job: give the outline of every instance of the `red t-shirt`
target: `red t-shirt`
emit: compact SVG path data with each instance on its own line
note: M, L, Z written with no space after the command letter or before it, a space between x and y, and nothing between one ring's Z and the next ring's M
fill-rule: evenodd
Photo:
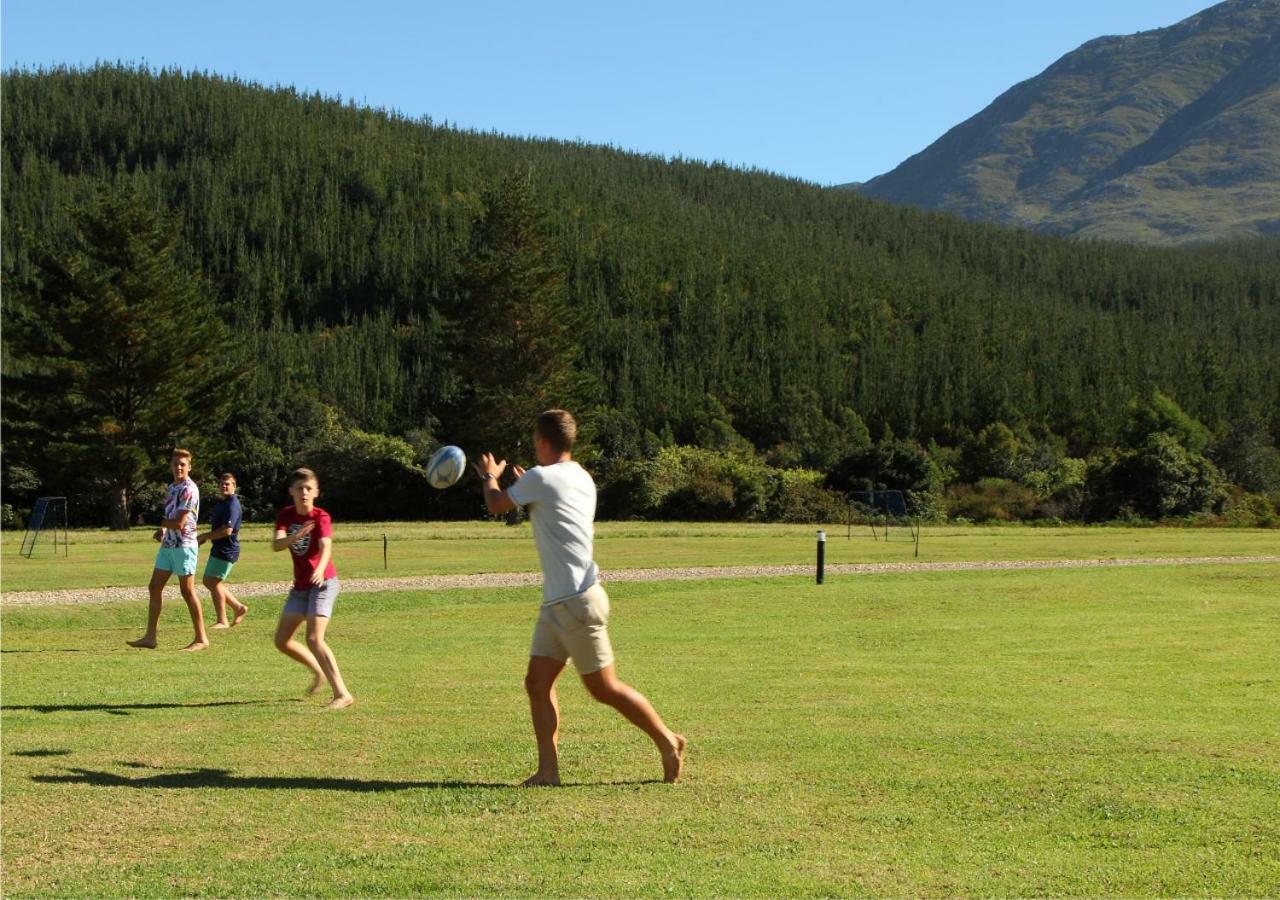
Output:
M291 504L278 512L275 529L282 529L290 536L308 522L313 521L316 525L309 533L290 547L294 571L294 589L305 590L313 587L311 579L321 554L320 538L327 537L332 538L331 516L321 508L313 507L309 515L299 514ZM336 577L336 570L331 556L323 575L326 580Z

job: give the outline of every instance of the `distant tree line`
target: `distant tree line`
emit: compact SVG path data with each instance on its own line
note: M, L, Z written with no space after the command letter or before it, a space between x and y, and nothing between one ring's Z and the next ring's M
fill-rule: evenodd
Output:
M774 175L577 144L466 132L322 97L202 75L105 65L87 70L8 71L3 81L3 503L20 512L40 493L75 497L80 520L122 524L153 503L169 445L191 445L206 483L230 467L257 515L283 500L283 475L300 462L321 470L327 503L347 519L479 516L475 492L426 489L421 464L443 442L529 461L528 417L551 403L579 411L605 516L827 521L842 509L845 491L892 487L907 492L917 514L972 519L1212 518L1247 523L1274 523L1280 479L1280 239L1178 250L1073 242L905 209Z

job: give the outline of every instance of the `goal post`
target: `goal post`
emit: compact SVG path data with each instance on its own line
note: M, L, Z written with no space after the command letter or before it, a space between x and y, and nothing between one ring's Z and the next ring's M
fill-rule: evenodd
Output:
M903 493L897 490L858 491L849 494L848 538L852 537L853 524L864 522L869 525L874 539L887 542L894 541L910 542L914 544L915 557L919 555L920 528L918 518L911 515Z
M54 556L58 553L59 530L61 530L63 555L69 557L69 547L66 497L50 497L37 498L28 521L20 553L23 558L31 558L41 535L47 532L51 535Z

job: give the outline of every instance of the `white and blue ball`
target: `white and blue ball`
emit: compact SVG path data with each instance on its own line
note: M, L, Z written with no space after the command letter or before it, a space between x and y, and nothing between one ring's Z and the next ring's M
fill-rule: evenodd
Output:
M427 463L426 472L427 480L432 487L443 490L457 483L465 471L466 465L466 456L458 446L447 445L436 451Z

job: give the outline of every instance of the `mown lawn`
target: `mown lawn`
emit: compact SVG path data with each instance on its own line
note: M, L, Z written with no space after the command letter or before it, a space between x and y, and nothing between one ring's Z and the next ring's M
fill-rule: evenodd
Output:
M188 629L180 603L167 607L159 653L126 650L143 619L139 604L3 609L3 894L42 895L809 895L1280 895L1279 564L835 577L820 587L805 578L620 584L612 589L619 670L692 742L685 783L660 785L657 755L642 735L588 698L570 671L561 692L564 789L510 788L533 769L534 751L521 684L537 589L367 594L341 599L329 633L358 705L336 714L300 697L305 673L273 650L267 603L201 655L180 654Z
M1078 527L925 527L920 544L920 561L947 561L1280 555L1280 530ZM335 524L339 572L346 577L401 576L538 570L538 563L528 524L512 528L493 522L348 524ZM782 525L598 522L596 556L604 569L688 566L813 564L817 526ZM72 530L68 556L54 556L51 540L45 536L31 559L21 558L22 531L5 531L1 537L0 586L9 591L137 585L143 598L156 553L149 528L120 533L98 530ZM893 532L891 542L873 539L868 527L828 526L828 562L903 562L915 560L913 543L898 540L906 532ZM271 527L254 523L242 531L242 557L233 574L233 582L280 581L290 577L288 559L270 552ZM383 560L383 534L388 542L386 569ZM201 548L201 572L209 550Z

